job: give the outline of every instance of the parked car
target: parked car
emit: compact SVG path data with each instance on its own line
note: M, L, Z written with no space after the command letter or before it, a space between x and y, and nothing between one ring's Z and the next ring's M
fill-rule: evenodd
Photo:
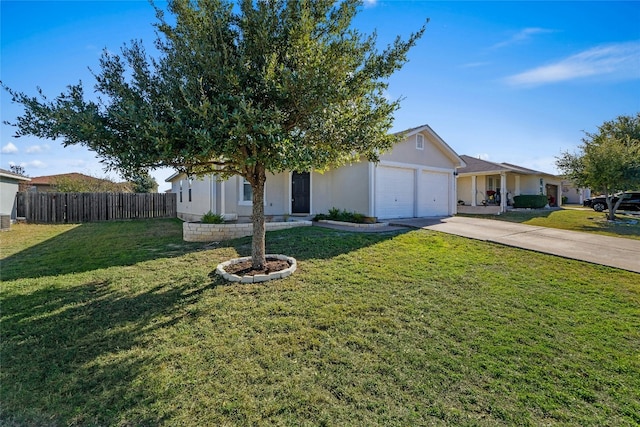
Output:
M612 201L615 205L620 197L623 199L619 206L618 210L640 210L640 192L625 192L623 193L619 193L613 196ZM590 199L586 199L582 205L592 207L596 212L601 212L608 209L606 199L604 196L601 196Z

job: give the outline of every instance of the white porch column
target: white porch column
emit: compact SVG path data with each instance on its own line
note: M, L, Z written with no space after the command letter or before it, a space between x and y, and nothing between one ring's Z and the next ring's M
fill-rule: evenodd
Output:
M507 201L506 198L507 193L506 188L506 173L502 172L501 174L500 195L500 208L501 212L506 212Z
M477 191L477 177L478 176L474 175L470 178L472 178L471 193L472 198L471 201L471 206L477 206L477 195L476 197Z

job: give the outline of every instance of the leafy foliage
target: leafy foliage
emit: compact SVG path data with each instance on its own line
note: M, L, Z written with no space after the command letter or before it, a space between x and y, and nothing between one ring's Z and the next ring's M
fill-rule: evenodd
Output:
M79 174L64 174L56 177L51 181L56 191L66 193L130 193L131 189L128 183L117 183L109 178L99 178L91 176Z
M328 214L319 214L314 217L314 221L325 220L331 220L347 222L358 223L365 223L367 218L364 214L359 213L355 212L350 212L346 210L341 210L334 207L328 210Z
M589 187L593 190L599 191L606 196L609 211L608 216L612 221L615 217L615 212L619 205L613 203L612 196L617 192L628 190L633 190L640 185L640 112L633 116L620 116L616 120L608 121L601 125L596 133L585 133L579 153L564 152L557 159L556 164L563 174L577 185L583 187Z
M201 221L202 223L213 224L223 224L224 222L224 218L222 215L216 214L211 211L209 211L202 216Z
M136 193L148 193L157 192L158 186L157 182L152 176L145 172L134 175L131 181L133 186L132 190Z
M385 95L386 79L407 61L407 53L425 31L424 26L404 41L399 38L379 54L376 48L376 34L366 36L350 27L361 3L357 0L272 1L180 0L172 0L167 4L172 19L165 19L165 12L156 6L159 58L149 58L141 42L135 40L117 55L107 51L102 55L95 91L103 96L97 101L86 100L82 84L70 85L67 91L49 102L43 95L33 97L7 89L15 101L25 105L25 114L16 120L17 134L62 140L65 145L82 144L95 151L107 167L122 171L129 177L149 168L170 166L192 175L214 173L221 177L241 175L251 184L253 193L254 242L253 259L256 266L264 262L264 224L263 191L267 172L321 170L365 157L376 161L379 153L391 148L400 136L389 135L394 111L399 108L399 100L391 101Z
M514 197L514 208L532 208L536 209L543 208L548 204L547 196L543 195L519 195Z
M25 168L23 166L19 165L12 164L11 166L10 164L10 171L15 174L23 176L27 176Z

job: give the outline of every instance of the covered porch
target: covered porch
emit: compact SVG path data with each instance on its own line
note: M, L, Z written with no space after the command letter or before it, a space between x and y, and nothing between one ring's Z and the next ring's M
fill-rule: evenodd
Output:
M515 196L527 194L531 195L542 194L548 196L549 206L561 206L561 179L553 175L505 163L495 163L467 156L461 156L467 165L466 167L458 170L457 185L458 213L489 213L493 214L505 212L511 207Z

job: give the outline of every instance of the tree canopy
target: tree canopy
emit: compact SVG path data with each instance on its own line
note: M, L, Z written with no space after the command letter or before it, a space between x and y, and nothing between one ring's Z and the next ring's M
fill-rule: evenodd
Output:
M581 144L579 153L564 152L557 159L556 164L563 174L577 185L583 187L587 187L600 192L607 197L609 219L613 219L621 198L614 206L612 197L615 193L628 190L634 190L640 187L640 112L633 116L620 116L614 120L608 121L599 126L597 132L593 133L586 132Z
M424 26L404 40L399 37L381 52L376 49L376 34L365 35L351 26L361 1L305 0L288 1L282 0L170 0L166 12L156 6L158 57L149 57L139 40L123 47L119 55L105 51L100 62L100 73L94 73L99 100L87 100L82 83L68 86L68 90L50 101L41 93L35 97L9 90L14 101L24 105L25 113L16 121L17 136L27 135L62 140L65 145L81 144L95 151L106 166L130 177L152 168L169 166L192 175L215 173L222 177L242 175L252 185L254 231L253 262L256 267L264 263L264 224L263 191L267 172L322 170L364 157L375 162L380 153L391 148L399 137L388 133L400 100L389 100L386 95L387 79L407 61L407 54L424 32Z

